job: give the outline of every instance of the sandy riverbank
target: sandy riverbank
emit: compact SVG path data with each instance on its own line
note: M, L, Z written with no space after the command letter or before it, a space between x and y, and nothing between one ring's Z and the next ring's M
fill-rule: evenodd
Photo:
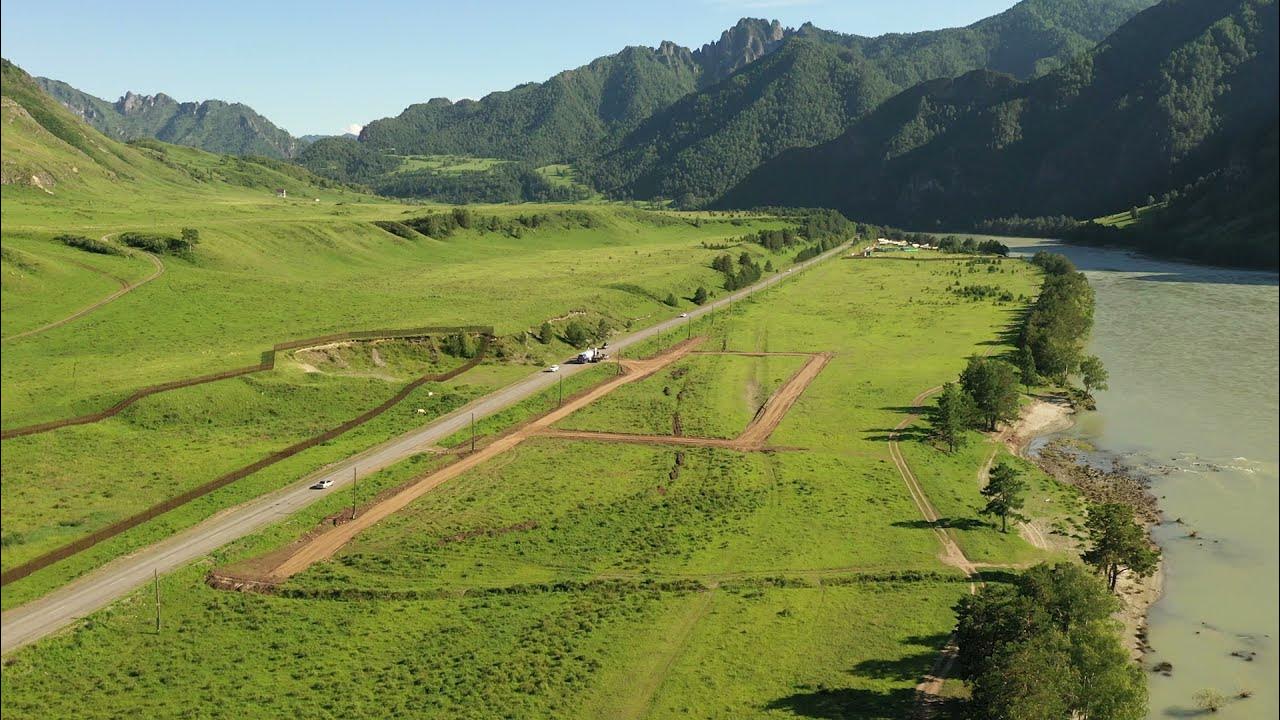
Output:
M1156 523L1158 510L1142 482L1121 470L1106 473L1074 462L1065 462L1064 454L1057 451L1051 461L1027 453L1030 444L1037 438L1068 430L1074 423L1074 409L1066 398L1061 396L1035 396L1030 404L1024 407L1018 421L1000 434L1000 439L1011 452L1034 462L1060 482L1080 487L1087 498L1098 485L1111 485L1110 493L1115 493L1114 486L1123 486L1126 490L1120 494L1138 507L1138 514L1150 524ZM1135 578L1127 574L1121 577L1117 589L1123 607L1115 616L1123 625L1123 639L1135 660L1141 660L1147 652L1147 615L1150 608L1159 598L1163 587L1163 562L1150 578ZM1078 555L1084 549L1077 540L1058 534L1042 533L1052 545ZM1029 522L1037 527L1037 521L1033 518Z

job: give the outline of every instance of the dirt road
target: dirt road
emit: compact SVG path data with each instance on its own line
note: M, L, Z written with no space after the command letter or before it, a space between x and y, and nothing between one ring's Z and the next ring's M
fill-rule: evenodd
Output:
M486 446L454 463L424 477L395 495L366 509L352 521L335 526L305 541L274 568L265 572L265 581L279 582L330 556L362 531L390 515L394 514L439 485L485 463L536 435L546 428L622 386L645 378L688 354L704 338L694 338L651 360L632 362L629 372L615 377L512 432L500 436Z
M803 392L831 359L831 353L752 353L753 357L772 354L805 356L811 359L787 381L766 403L739 436L731 439L688 436L635 434L615 432L571 430L546 427L539 432L544 436L570 439L654 445L674 445L719 448L747 452L766 450L766 442ZM691 354L738 354L734 353L706 353L694 350Z
M156 268L151 275L135 283L121 282L121 288L110 295L66 317L37 328L3 338L5 342L35 335L71 322L88 314L153 280L165 272L165 266L159 258L150 253L140 251ZM106 274L93 268L75 263L101 274ZM110 234L102 236L101 241L106 242ZM107 276L119 280L111 275Z
M970 580L969 593L976 592L977 569L946 530L938 524L939 516L901 452L898 441L901 431L919 419L920 413L913 413L902 420L890 434L889 449L891 457L921 514L930 524L942 548L939 558L941 562L959 568ZM936 715L941 699L941 691L945 680L953 669L958 650L953 637L945 645L937 662L916 687L918 717L930 718ZM923 391L912 400L911 407L920 408L929 396L941 390L940 386Z
M285 488L224 511L185 531L105 565L38 599L0 615L0 653L5 654L37 640L93 612L150 580L153 571L168 572L199 558L225 544L256 531L310 505L325 493L336 493L353 481L353 475L366 476L426 449L468 426L473 413L476 420L500 411L554 385L562 375L571 375L590 366L564 365L559 373L536 373L473 402L433 422L302 479ZM777 273L753 285L688 312L689 318L673 318L610 342L619 351L664 333L668 333L701 316L781 282L818 263L840 255L848 245L843 245L794 267L792 272ZM335 481L329 491L310 491L309 485L324 477Z

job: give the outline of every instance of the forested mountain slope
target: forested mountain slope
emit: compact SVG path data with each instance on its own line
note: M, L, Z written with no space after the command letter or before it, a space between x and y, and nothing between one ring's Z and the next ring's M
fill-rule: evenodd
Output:
M461 154L522 160L540 164L576 158L607 139L628 131L661 108L710 81L718 80L775 48L787 34L778 23L745 18L714 42L694 51L665 41L657 48L629 47L616 54L596 59L587 65L560 73L542 83L527 83L508 91L492 93L479 100L452 102L442 97L409 107L397 117L370 122L359 137L370 149L401 154Z
M811 146L834 138L854 120L897 92L928 79L953 76L980 68L1026 77L1057 66L1089 48L1138 11L1151 4L1150 0L1025 0L1006 11L966 27L871 38L825 31L806 24L779 48L720 83L687 96L652 117L599 158L586 164L586 178L606 193L624 197L669 197L684 205L696 205L718 196L757 166L788 148Z
M856 218L921 227L957 227L995 216L1070 215L1089 218L1146 202L1148 196L1195 184L1199 178L1220 174L1215 188L1232 176L1266 173L1254 167L1277 123L1277 14L1275 0L1167 0L1130 20L1090 53L1046 76L1023 83L982 70L953 80L932 81L903 92L857 122L836 140L813 148L793 150L760 167L716 204L725 207L775 204L835 207Z
M304 144L246 105L213 100L198 102L179 102L165 94L141 95L129 92L113 103L81 91L61 81L36 76L35 82L50 95L110 138L126 141L142 138L152 138L171 143L199 148L210 152L240 155L257 155L285 159L294 158Z

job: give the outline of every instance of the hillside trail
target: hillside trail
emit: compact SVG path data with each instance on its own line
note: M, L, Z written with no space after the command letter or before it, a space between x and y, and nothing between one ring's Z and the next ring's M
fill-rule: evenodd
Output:
M142 280L132 283L105 272L78 262L72 261L76 265L113 279L120 283L121 287L112 294L85 307L61 319L37 328L3 338L0 342L6 342L36 335L74 321L91 313L130 292L154 280L165 272L165 266L159 258L151 253L143 251L138 251L143 255L153 264L154 270L152 274ZM113 233L108 233L99 239L105 243Z
M332 527L286 550L282 559L264 574L270 582L280 582L331 556L359 533L381 520L399 511L431 490L513 448L557 422L622 386L643 379L685 356L706 338L694 337L651 359L626 361L623 365L625 372L566 402L559 407L506 434L499 436L490 443L454 463L427 475L398 493L366 509L352 521Z

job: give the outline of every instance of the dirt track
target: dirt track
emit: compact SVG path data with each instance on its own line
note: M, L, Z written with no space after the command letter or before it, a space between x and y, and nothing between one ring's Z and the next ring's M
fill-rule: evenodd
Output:
M708 352L693 351L697 354L715 355L720 354L746 355L756 357L775 355L804 356L811 359L771 397L739 436L731 439L667 435L653 435L612 432L569 430L546 427L540 434L557 438L655 445L675 445L719 448L747 452L766 450L766 442L803 392L830 360L832 356L829 352L816 354L795 352L782 353Z
M66 317L37 328L3 338L5 342L35 335L71 322L92 312L143 285L155 279L165 272L165 266L159 258L150 253L139 251L152 262L156 270L149 276L135 283L129 283L104 272L94 269L80 263L75 264L105 275L121 282L121 288L107 297L92 304ZM102 236L101 241L106 241L109 234Z
M327 558L361 532L382 519L402 509L435 487L468 471L511 449L573 413L621 386L645 378L684 356L705 338L699 337L683 342L665 353L650 360L633 360L625 364L627 372L612 379L571 400L560 407L511 432L498 437L491 443L459 461L428 475L399 493L367 509L356 519L323 532L297 546L277 565L264 573L269 581L278 582L297 574L316 562Z
M939 516L901 452L897 440L902 430L918 420L920 416L918 412L907 416L890 432L889 447L890 455L922 516L929 522L942 547L939 558L942 563L959 568L970 580L970 593L976 592L977 569L946 530L938 524ZM935 665L916 687L918 717L933 717L941 700L941 691L945 680L950 673L956 660L958 649L952 636L948 641ZM929 396L941 390L940 386L923 391L912 400L912 407L920 408Z

